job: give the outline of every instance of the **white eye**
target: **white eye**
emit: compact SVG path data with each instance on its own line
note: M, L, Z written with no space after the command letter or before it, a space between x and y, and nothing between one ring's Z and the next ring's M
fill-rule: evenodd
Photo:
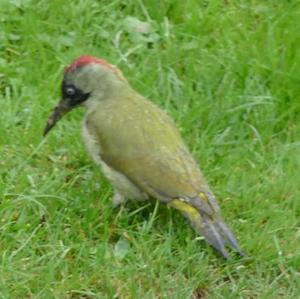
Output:
M72 96L76 94L76 90L75 88L71 86L67 86L64 90L65 94L68 96Z

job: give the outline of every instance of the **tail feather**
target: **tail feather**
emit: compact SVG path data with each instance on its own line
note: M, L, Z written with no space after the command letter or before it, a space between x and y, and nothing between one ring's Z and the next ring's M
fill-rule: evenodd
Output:
M239 255L244 256L244 254L239 245L234 235L227 225L220 219L217 223L220 232L224 237L229 245L236 250Z
M213 217L200 210L200 211L194 207L187 203L183 201L178 199L174 199L168 204L171 206L181 211L183 214L189 221L197 233L201 234L205 238L207 242L217 250L227 259L229 259L229 255L226 246L228 245L233 248L241 255L243 255L243 253L239 246L237 241L233 234L226 224L222 220L219 215L213 215L216 217Z
M207 242L220 252L226 259L229 259L229 255L225 247L226 243L226 239L220 233L218 229L218 226L214 223L206 216L202 217L199 217L198 221L196 223L188 217L192 225L196 231L202 235L203 235Z

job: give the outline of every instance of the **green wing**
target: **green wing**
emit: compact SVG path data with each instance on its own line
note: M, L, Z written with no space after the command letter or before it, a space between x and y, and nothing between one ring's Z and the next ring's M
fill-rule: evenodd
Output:
M88 116L88 124L89 128L97 138L101 147L101 159L111 167L116 170L124 174L136 185L142 190L154 196L166 201L169 199L177 197L196 197L201 190L208 191L207 185L198 167L183 141L174 123L166 114L166 113L145 99L134 93L134 96L125 98L118 100L111 99L103 104L103 108L93 112Z

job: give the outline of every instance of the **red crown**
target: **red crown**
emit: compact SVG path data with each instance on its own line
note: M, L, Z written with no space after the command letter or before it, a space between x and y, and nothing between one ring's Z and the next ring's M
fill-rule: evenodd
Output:
M112 65L106 62L105 60L97 58L92 56L86 55L84 55L74 60L65 70L66 73L71 72L78 68L88 64L94 63L95 64L99 64L108 68L115 72L116 72L116 68Z

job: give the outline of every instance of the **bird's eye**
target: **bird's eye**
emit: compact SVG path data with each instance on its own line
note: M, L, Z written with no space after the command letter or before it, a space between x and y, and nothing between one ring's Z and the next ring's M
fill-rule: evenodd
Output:
M71 86L67 86L64 90L64 93L68 96L74 96L76 94L76 90L75 88Z
M90 94L91 93L86 93L82 91L82 90L78 88L70 82L66 82L64 81L62 82L61 91L61 95L63 99L69 99L72 106L77 106L84 102L86 100L87 100Z

